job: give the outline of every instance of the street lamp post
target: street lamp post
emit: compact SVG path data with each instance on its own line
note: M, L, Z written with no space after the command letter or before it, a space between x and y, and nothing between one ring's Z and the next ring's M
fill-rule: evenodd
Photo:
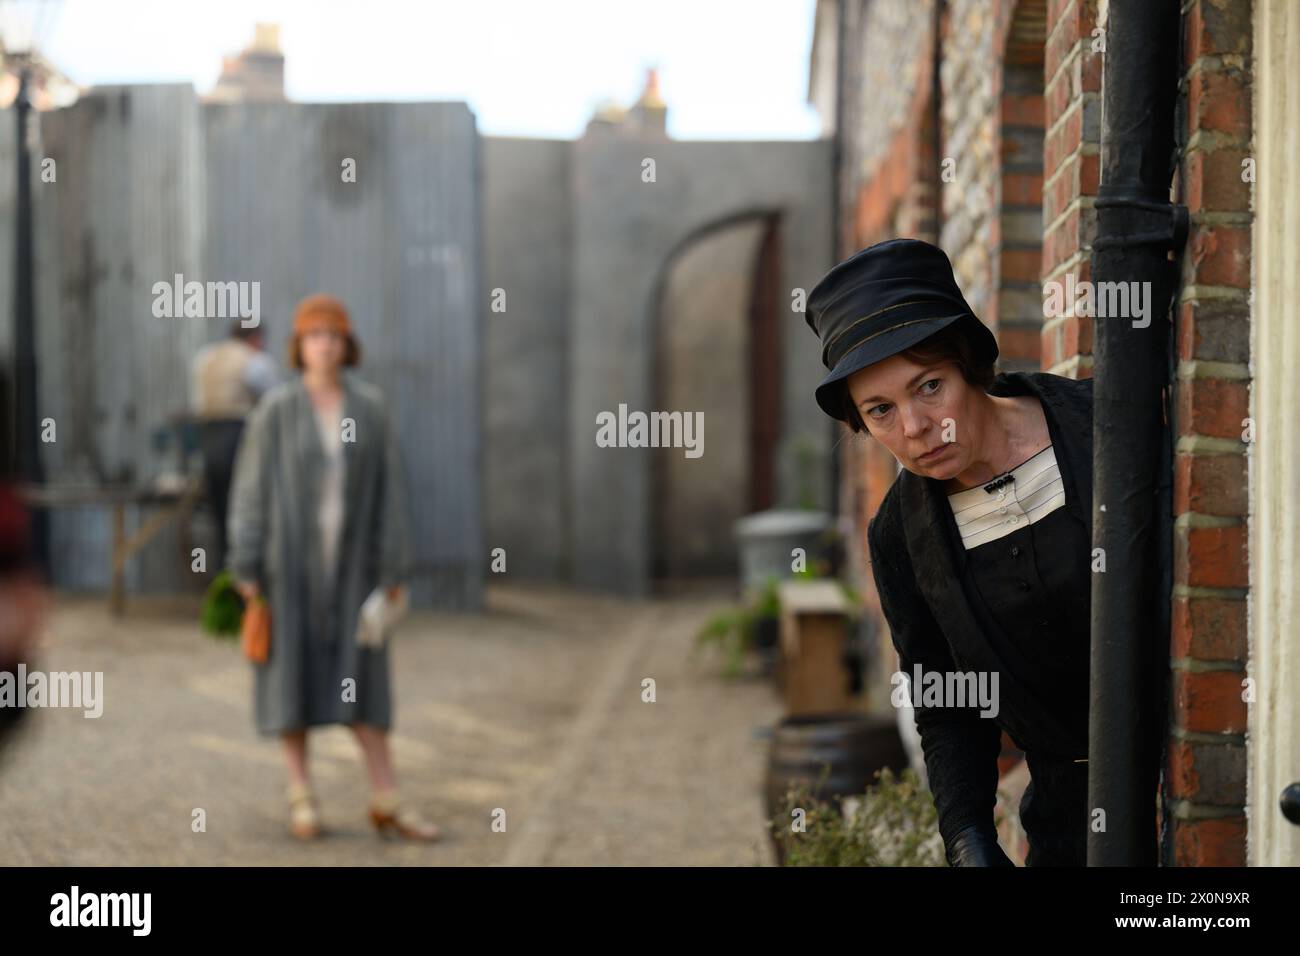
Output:
M20 84L14 107L17 125L17 173L15 215L14 346L15 356L15 425L19 476L24 483L39 485L44 478L40 452L40 420L38 416L38 382L36 362L32 189L31 176L31 68L26 62L20 68ZM48 568L47 516L41 508L32 515L33 554L42 568Z

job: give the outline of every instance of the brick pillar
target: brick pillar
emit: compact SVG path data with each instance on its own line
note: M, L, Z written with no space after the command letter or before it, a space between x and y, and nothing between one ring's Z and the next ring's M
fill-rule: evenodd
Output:
M1044 60L1046 132L1044 150L1042 281L1065 282L1068 273L1078 281L1090 280L1091 245L1096 231L1094 202L1099 183L1102 53L1094 51L1093 29L1097 26L1097 0L1049 0L1048 31ZM1047 371L1074 378L1090 378L1092 365L1092 318L1074 316L1069 308L1064 315L1045 318L1042 330L1042 368Z
M1251 138L1251 4L1190 0L1184 4L1186 143L1176 186L1190 213L1191 227L1183 264L1183 287L1176 318L1176 396L1175 551L1171 646L1173 692L1166 793L1172 838L1165 863L1184 866L1246 865L1246 704L1241 698L1247 662L1246 598L1249 585L1247 463L1242 421L1248 416L1250 379L1251 185L1242 178Z

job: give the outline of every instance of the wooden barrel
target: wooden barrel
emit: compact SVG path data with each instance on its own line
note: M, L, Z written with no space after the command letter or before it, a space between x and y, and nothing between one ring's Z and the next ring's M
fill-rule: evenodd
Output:
M765 803L768 821L782 812L787 790L800 784L807 786L818 799L840 806L843 797L861 795L874 781L877 770L888 767L897 775L910 765L907 754L894 717L856 713L833 713L788 717L776 724L771 737L765 791ZM779 860L784 860L781 845L769 830ZM784 818L775 822L789 826Z

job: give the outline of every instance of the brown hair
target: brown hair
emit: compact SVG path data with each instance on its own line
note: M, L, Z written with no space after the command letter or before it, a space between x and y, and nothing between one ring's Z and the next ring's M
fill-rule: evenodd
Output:
M359 366L360 358L360 348L354 336L348 332L343 335L345 342L345 352L342 365L346 367ZM294 334L290 339L288 345L288 361L291 368L302 370L300 342L301 334Z
M916 363L929 366L952 360L957 365L965 381L969 384L987 390L994 382L996 373L993 363L979 360L973 348L971 337L966 335L960 320L949 325L899 354ZM843 379L839 384L844 419L854 433L867 431L865 424L849 393L847 379Z

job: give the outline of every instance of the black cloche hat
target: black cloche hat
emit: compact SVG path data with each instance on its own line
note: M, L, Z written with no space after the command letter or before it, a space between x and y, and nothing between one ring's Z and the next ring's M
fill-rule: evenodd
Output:
M995 336L973 313L956 283L950 261L942 249L920 240L899 238L878 243L861 250L832 268L814 287L807 301L805 320L822 341L822 362L830 371L815 391L818 404L830 417L844 420L846 412L841 396L842 385L837 384L855 372L913 346L956 321L971 340L976 355L992 364L999 354Z

